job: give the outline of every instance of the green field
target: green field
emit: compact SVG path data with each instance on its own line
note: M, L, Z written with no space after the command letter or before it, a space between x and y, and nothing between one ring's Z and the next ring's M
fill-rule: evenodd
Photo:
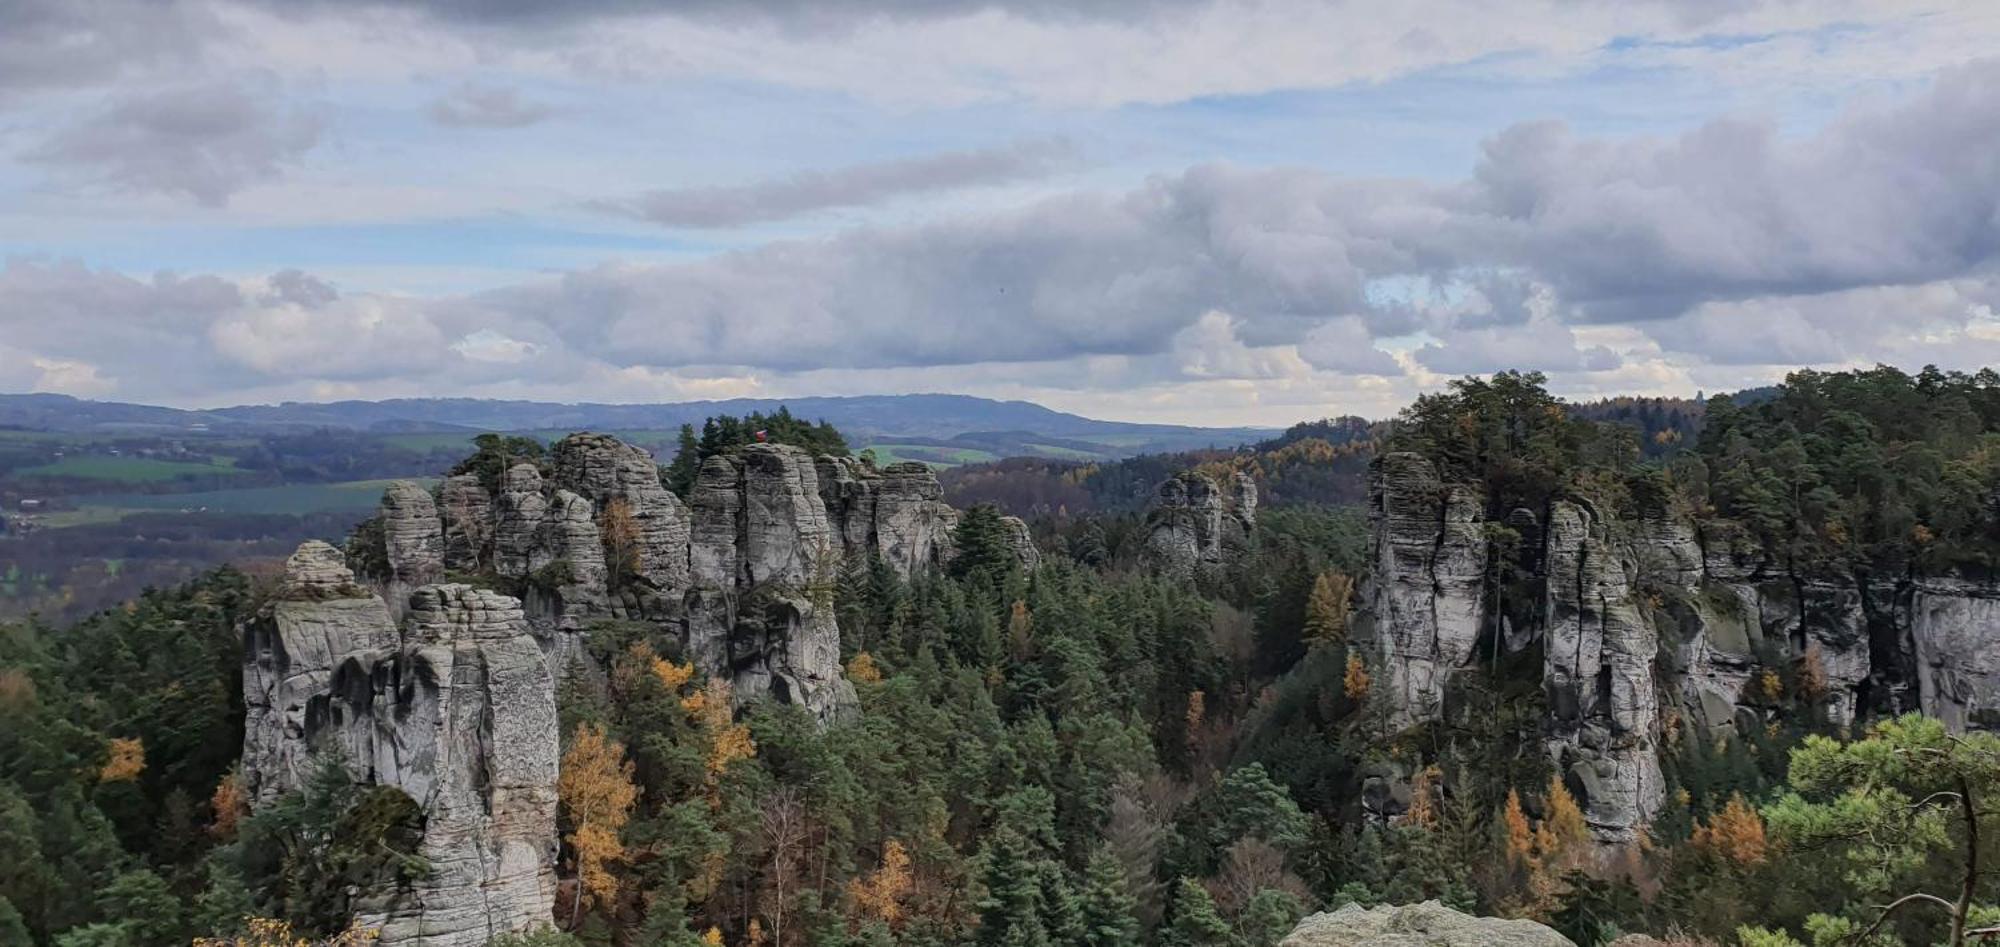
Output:
M1053 445L1031 443L1027 446L1042 455L1060 459L1081 460L1089 460L1100 459L1102 455L1079 449Z
M365 512L374 508L390 480L369 480L324 484L305 484L172 494L114 494L94 496L77 510L52 513L45 518L44 526L54 528L116 521L136 512L199 512L245 514L280 514L299 515L324 512Z
M153 458L104 455L84 455L63 458L52 463L22 469L15 472L16 477L72 478L135 483L154 483L189 477L245 474L230 463L190 463L158 460Z
M916 461L927 463L935 467L947 467L965 464L988 462L999 459L999 455L981 449L941 447L924 445L887 443L868 444L856 450L857 455L862 450L872 450L879 464L886 465L899 462Z
M380 440L387 445L417 453L427 453L439 449L462 449L470 453L474 434L445 432L447 433L418 433L381 435Z

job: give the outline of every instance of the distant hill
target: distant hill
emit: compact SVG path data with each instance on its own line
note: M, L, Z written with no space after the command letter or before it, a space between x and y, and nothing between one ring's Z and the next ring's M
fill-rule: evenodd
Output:
M1032 403L940 394L752 399L653 404L575 404L454 398L263 405L194 410L82 400L59 395L0 395L0 427L82 433L203 431L256 433L332 429L388 434L571 431L584 429L670 433L683 424L698 424L711 415L775 411L781 405L800 417L829 420L856 444L892 443L897 456L979 459L1015 455L1085 458L1232 446L1266 437L1272 432L1255 428L1213 428L1106 421L1060 412Z

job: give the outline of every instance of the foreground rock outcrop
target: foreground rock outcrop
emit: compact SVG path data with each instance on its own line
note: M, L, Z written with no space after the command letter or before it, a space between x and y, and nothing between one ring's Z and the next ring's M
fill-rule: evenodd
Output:
M582 657L581 639L600 620L644 621L672 628L704 672L730 679L740 701L767 694L802 705L823 718L833 715L852 698L840 666L839 630L828 598L845 569L876 558L906 578L950 563L959 513L944 502L936 475L923 463L899 463L880 468L853 458L816 457L784 444L754 444L706 460L685 503L662 486L656 461L646 451L603 434L581 433L557 441L545 464L517 463L489 486L471 473L449 477L432 494L415 483L397 483L385 495L380 513L382 550L354 550L356 563L382 563L366 577L384 590L396 616L408 591L447 575L492 581L516 594L555 674L569 674ZM1039 560L1024 522L1005 518L1017 557L1030 568Z
M1214 574L1247 545L1254 526L1258 494L1254 481L1243 472L1233 472L1225 485L1199 471L1188 471L1163 481L1148 512L1146 548L1154 561L1166 573L1187 577Z
M1531 921L1476 917L1458 913L1434 901L1410 906L1383 906L1367 910L1351 903L1333 912L1314 914L1304 919L1278 947L1575 947L1574 943L1555 931Z
M1544 747L1584 806L1586 817L1601 842L1630 842L1659 810L1666 790L1661 761L1670 733L1724 735L1765 724L1779 680L1810 681L1811 697L1833 723L1920 709L1958 728L2000 726L2000 584L1949 577L1793 575L1720 523L1701 527L1654 502L1634 501L1637 512L1617 517L1581 498L1557 498L1542 509L1493 510L1477 486L1443 483L1429 459L1393 452L1377 459L1371 473L1372 574L1362 590L1353 635L1388 701L1388 723L1396 728L1447 718L1451 678L1483 661L1540 648L1545 699Z
M355 784L397 788L415 803L424 820L418 852L429 870L411 883L356 893L359 924L380 930L380 943L467 947L551 922L555 885L558 725L554 680L517 599L455 583L425 585L411 591L400 627L381 598L357 585L339 550L313 541L292 556L279 597L245 626L244 691L247 712L242 774L253 801L263 805L301 784L321 758L339 759Z

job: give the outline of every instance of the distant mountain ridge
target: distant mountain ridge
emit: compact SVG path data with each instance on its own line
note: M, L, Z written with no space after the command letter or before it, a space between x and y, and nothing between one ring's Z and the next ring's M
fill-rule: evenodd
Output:
M827 420L860 441L899 437L944 441L982 433L1114 443L1133 452L1231 446L1271 435L1272 428L1212 428L1099 420L1057 411L1031 402L995 400L966 395L930 394L720 400L649 404L565 403L457 398L252 405L196 410L78 399L63 394L0 395L0 426L60 431L241 429L259 431L331 428L377 432L465 431L644 430L674 429L719 414L741 415L787 408L798 417Z

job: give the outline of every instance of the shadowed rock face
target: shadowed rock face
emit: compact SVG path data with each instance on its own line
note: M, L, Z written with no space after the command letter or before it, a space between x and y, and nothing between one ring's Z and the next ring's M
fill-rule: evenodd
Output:
M1154 562L1167 574L1185 577L1211 575L1223 567L1230 556L1246 547L1254 524L1258 494L1254 482L1242 472L1233 473L1225 487L1201 472L1189 471L1162 482L1147 517L1147 549Z
M1371 477L1372 573L1361 594L1353 632L1381 689L1391 696L1389 724L1397 728L1445 717L1445 689L1453 673L1474 666L1483 640L1506 653L1540 645L1547 707L1545 748L1581 802L1600 841L1629 841L1659 809L1664 788L1659 755L1670 727L1702 728L1717 735L1763 724L1769 712L1760 679L1765 671L1809 665L1825 686L1818 700L1831 721L1849 724L1864 715L1922 709L1958 728L2000 725L2000 586L1947 578L1869 582L1864 576L1789 575L1724 526L1708 534L1663 508L1619 519L1578 498L1557 499L1542 510L1514 510L1501 520L1518 542L1489 547L1485 501L1473 487L1441 483L1431 462L1414 454L1389 454L1377 459ZM1527 578L1495 585L1502 565Z
M516 599L463 585L426 585L411 593L401 628L392 623L382 600L356 587L337 550L322 543L307 543L291 558L282 594L244 628L246 725L243 771L249 793L260 806L302 783L313 766L315 753L336 752L356 784L396 787L416 802L425 819L418 852L431 870L409 887L357 892L358 922L381 931L381 943L468 947L551 922L555 882L558 727L554 681Z

